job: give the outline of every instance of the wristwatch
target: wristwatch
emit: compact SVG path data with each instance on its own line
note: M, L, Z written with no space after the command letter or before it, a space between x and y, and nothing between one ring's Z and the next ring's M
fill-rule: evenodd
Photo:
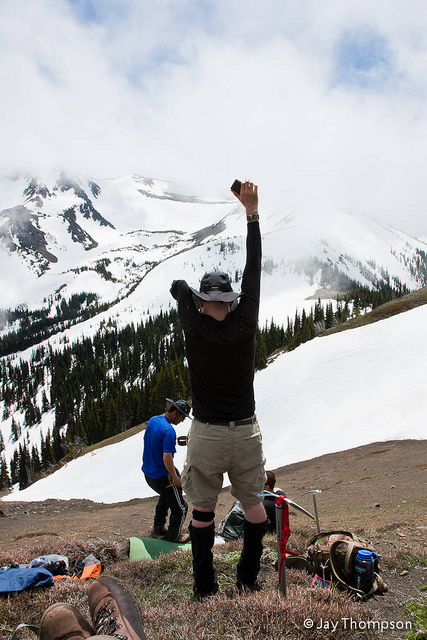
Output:
M256 222L259 221L259 215L258 213L254 213L247 216L247 221L248 223L252 222Z

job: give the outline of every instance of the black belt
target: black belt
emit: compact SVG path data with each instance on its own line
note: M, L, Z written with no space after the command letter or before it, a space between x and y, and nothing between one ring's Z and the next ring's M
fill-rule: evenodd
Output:
M254 415L253 417L241 420L232 421L224 422L214 420L210 422L206 422L206 424L211 424L221 426L225 426L229 427L246 425L248 424L252 424L255 422L256 418ZM206 421L201 421L204 422Z

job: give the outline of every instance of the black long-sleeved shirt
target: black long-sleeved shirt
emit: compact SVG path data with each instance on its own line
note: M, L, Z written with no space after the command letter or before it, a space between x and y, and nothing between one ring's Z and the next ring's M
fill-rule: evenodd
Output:
M236 308L228 314L224 320L220 321L198 312L193 300L193 295L187 283L183 280L177 280L172 283L171 294L178 302L178 310L185 337L187 358L192 388L192 407L194 418L206 422L241 420L253 416L255 409L253 385L256 341L255 337L258 317L260 293L261 257L261 240L258 222L250 222L248 226L246 245L247 257L243 275L240 301Z

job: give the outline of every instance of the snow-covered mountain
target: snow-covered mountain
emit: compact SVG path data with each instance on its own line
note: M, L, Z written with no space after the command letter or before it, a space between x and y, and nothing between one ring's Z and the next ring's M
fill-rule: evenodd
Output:
M91 180L74 180L62 176L49 184L33 178L27 179L4 180L0 182L0 236L4 250L1 256L4 278L2 307L25 303L38 308L56 292L61 292L57 298L66 299L76 292L95 291L101 303L121 300L157 264L175 254L194 246L203 236L200 226L213 224L230 210L230 203L200 201L196 198L170 193L165 183L135 176L121 179L95 182Z
M0 183L0 264L2 276L2 299L0 307L4 309L26 304L31 308L51 307L79 292L96 293L98 303L114 305L107 313L125 322L148 309L154 314L173 305L168 291L171 280L183 276L196 287L205 270L218 268L228 272L238 288L244 262L245 219L243 209L232 195L227 199L205 199L177 193L173 186L164 182L136 176L107 180L70 179L62 175L49 181L30 178L3 179ZM381 281L399 282L411 289L426 285L426 244L383 223L349 210L297 212L279 208L272 210L262 209L262 188L260 196L263 243L263 276L261 322L272 317L282 322L320 289L333 291L340 288L339 273L369 286ZM105 315L89 323L91 327L105 319ZM11 330L6 323L2 331Z
M292 463L374 442L398 439L426 439L427 396L425 389L427 362L419 345L427 342L427 304L416 309L361 328L315 339L302 345L294 351L280 355L268 368L255 375L255 391L267 468L273 469ZM98 502L114 503L154 495L146 483L140 470L143 444L142 432L121 442L99 449L70 462L60 470L20 492L16 490L3 499L33 501L51 498L61 499L86 498ZM182 470L186 447L177 447L176 464ZM186 433L191 421L187 420L177 427L178 436ZM309 476L306 485L311 486Z

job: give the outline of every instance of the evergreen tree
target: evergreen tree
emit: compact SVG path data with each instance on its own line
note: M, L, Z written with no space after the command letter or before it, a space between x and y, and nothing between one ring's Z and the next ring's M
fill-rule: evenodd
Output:
M66 446L60 430L59 427L55 426L52 433L53 439L53 445L52 443L54 457L55 461L59 461L65 454L66 450Z
M40 449L41 463L43 469L46 469L52 465L56 463L55 457L54 456L54 452L52 444L51 434L49 430L44 440L43 435L41 435L41 445Z
M335 320L332 303L330 303L332 302L328 303L326 307L325 320L325 329L331 328L335 324Z
M7 464L4 457L4 456L3 452L0 457L0 490L6 490L10 488L11 484L11 480L8 471Z
M31 478L30 465L30 457L26 445L19 445L18 462L18 475L19 489L21 490L27 487L29 483Z
M37 477L40 473L42 471L42 467L40 458L39 453L37 448L34 444L31 450L31 456L30 460L31 474L32 478Z
M256 346L255 367L256 370L260 370L266 367L267 363L267 351L265 341L264 333L263 333L257 328Z
M28 426L33 426L41 421L41 413L39 408L36 403L31 402L28 398L25 403L26 407L24 416L25 424Z
M307 316L304 310L302 316L301 325L302 323L301 336L301 342L303 343L307 341L312 339L315 335L314 320L313 311Z
M19 465L18 456L18 451L15 449L10 462L10 474L12 486L18 482L18 469Z
M50 409L50 404L47 397L45 390L43 390L42 397L42 411L43 413L47 413Z
M13 416L12 418L11 427L11 432L14 442L17 442L21 435L21 427L18 421L16 421Z
M320 298L319 298L314 308L314 322L323 324L324 320L324 311Z

